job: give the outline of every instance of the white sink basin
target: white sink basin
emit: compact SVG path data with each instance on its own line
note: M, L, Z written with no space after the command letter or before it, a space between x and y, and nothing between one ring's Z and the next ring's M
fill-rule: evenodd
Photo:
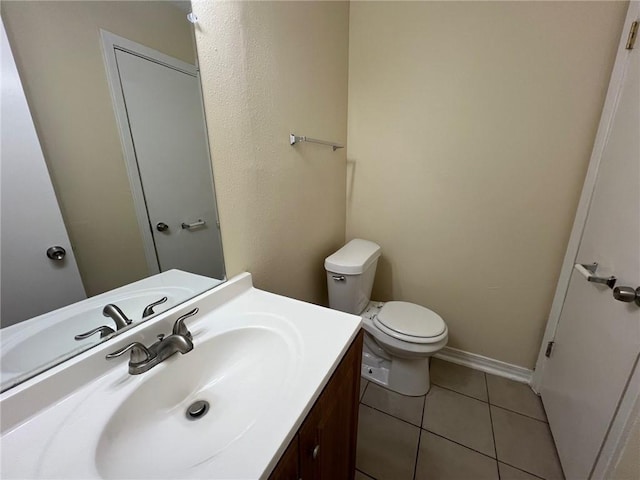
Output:
M255 479L267 478L360 328L361 321L359 317L286 298L252 288L251 275L241 274L223 285L145 323L140 328L126 331L115 341L104 343L3 394L0 398L2 434L0 454L0 478L74 479L125 478ZM176 318L197 306L201 311L185 323L193 335L194 349L184 355L176 354L141 375L129 375L125 356L107 362L105 355L136 340L150 346L159 333L169 334ZM186 418L187 408L200 399L209 403L209 411L195 420Z
M102 478L175 478L185 471L213 458L248 431L253 425L285 391L285 380L289 377L295 363L295 351L291 346L292 339L286 331L254 326L224 332L196 345L195 349L183 356L177 355L155 372L134 390L110 419L100 437L96 452L96 466ZM209 410L198 419L188 419L186 413L188 407L200 399L209 403Z

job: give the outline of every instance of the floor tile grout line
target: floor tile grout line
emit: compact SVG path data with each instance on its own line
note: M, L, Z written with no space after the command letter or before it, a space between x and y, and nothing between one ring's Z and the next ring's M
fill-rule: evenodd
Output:
M496 458L474 449L457 441L451 439L441 434L432 431L425 428L416 426L416 425L406 421L393 415L361 402L361 405L383 414L392 418L400 421L406 424L417 428L421 431L419 432L418 445L418 451L423 430L438 437L462 447L491 459L498 461ZM414 480L415 478L417 467L417 454L416 457L416 463L414 466ZM525 471L518 467L514 467L525 472L530 473ZM363 473L370 476L367 472L361 471ZM423 410L427 407L423 407ZM508 465L513 467L514 466L507 464Z
M486 393L487 393L488 406L492 435L494 451L496 462L496 467L498 475L498 480L501 480L501 476L500 472L498 456L497 451L497 446L496 442L494 426L493 421L491 410L491 402L486 373L484 375Z
M423 430L428 433L432 434L450 442L484 456L493 460L497 460L497 459L480 451L476 450L475 449L444 436L444 435L440 434L424 428L420 429Z
M383 414L418 429L418 450L419 452L419 447L422 428L403 419L397 417L393 415L361 402L360 401L360 405L366 407ZM415 478L417 462L417 452L416 454L414 468L414 478ZM361 471L372 478L367 472ZM423 412L424 410L424 404L423 406Z
M495 457L488 455L449 438L443 435L432 431L422 426L422 419L420 427L408 421L389 413L367 404L362 401L361 400L360 404L366 407L378 412L409 425L425 431L456 444L463 447L483 455L489 458L496 460L497 452ZM423 405L423 420L424 418L424 411L426 408L426 395L425 397L425 401ZM495 439L494 441L494 453L495 451Z
M548 426L548 422L516 411L497 405L489 403L490 406L498 408L521 416L542 423Z
M391 417L402 422L417 428L419 429L422 427L420 426L412 423L406 420L389 413L367 404L361 401L360 404Z
M439 387L459 394L469 398L477 400L488 405L489 409L494 446L495 458L449 438L441 434L434 432L423 427L424 419L424 412L426 408L426 394L424 397L421 422L420 427L406 420L367 404L361 400L359 403L366 407L419 429L418 447L414 467L414 472L413 479L415 480L417 469L417 461L422 434L423 430L438 437L491 459L495 460L499 478L500 478L499 467L498 463L502 463L516 469L540 479L544 480L543 478L519 467L498 459L497 450L495 442L495 434L493 430L493 422L491 412L491 406L535 420L541 423L548 423L529 416L492 404L447 388L436 384L432 384ZM487 390L487 396L489 400L488 386L485 373L485 387ZM370 382L369 380L362 395L363 400ZM376 479L366 472L359 470L362 473L375 480Z
M412 479L414 480L416 479L418 458L420 450L420 441L421 443L422 432L420 428L418 439L415 457L414 462L413 476Z
M489 402L478 398L458 391L451 388L440 385L436 383L433 383L433 385L438 387L458 394L479 401L483 403L487 403L488 404Z
M369 385L371 382L365 379L366 383L365 387L360 396L360 403L362 403L362 399L363 400ZM361 377L361 381L363 378L364 377Z
M467 394L434 383L432 384L438 387L469 398L479 401L488 405L489 409L493 440L495 457L493 457L449 438L443 435L424 428L424 414L426 407L426 395L424 396L420 426L365 403L361 400L359 404L409 425L419 429L419 434L417 451L415 459L414 468L413 480L415 480L417 472L417 463L422 433L424 431L476 453L495 460L498 471L498 478L500 478L499 462L503 464L533 476L539 479L544 480L544 478L518 467L504 461L498 459L493 422L491 411L492 406L539 422L548 425L548 422L530 416L498 405L492 404L490 400L488 385L485 372L483 371L487 396L487 402ZM363 400L370 383L368 380L362 395ZM366 475L374 480L376 478L361 470L357 470Z
M359 472L364 475L373 480L377 480L374 477L367 473L362 470L355 468L356 472Z
M493 457L449 438L445 436L422 427L418 427L414 424L371 406L360 402L361 405L388 416L414 427L418 428L420 431L418 443L418 451L422 434L422 430L452 443L496 461L497 464L501 463L533 476L541 480L545 479L537 475L520 467L518 467L507 462ZM359 469L355 469L375 480L377 480L368 473ZM417 472L417 456L416 458L416 464L414 467L414 479ZM423 407L423 414L426 407L426 398ZM498 476L499 474L499 465L498 468ZM497 450L496 452L496 458L497 456Z
M422 411L420 423L420 428L417 447L415 460L414 467L413 480L416 480L418 459L420 451L420 446L422 435L422 426L424 422L424 417L426 406L426 398L429 392L424 395L423 402Z
M488 382L486 378L486 372L485 374L485 378L487 390L487 396L489 403L489 410L490 414L492 431L494 439L494 447L496 455L496 459L498 471L498 475L499 479L501 478L500 474L499 463L502 463L516 469L536 477L537 478L543 478L538 476L519 467L517 467L499 459L497 452L497 445L495 439L495 434L492 416L491 411L491 406L492 406L529 418L533 420L537 420L543 423L547 423L533 417L519 413L491 403L491 399L489 390L488 386Z
M506 465L510 467L528 474L536 478L541 480L545 480L544 477L540 477L540 476L529 471L523 469L523 468L515 466L511 464L504 461L499 460L498 462Z
M490 398L489 401L485 401L478 398L458 391L451 388L447 387L434 383L433 385L446 390L453 392L478 401L489 404L489 405L497 407L508 411L543 423L548 424L548 421L538 419L538 418L507 408L490 402Z
M427 392L424 396L424 400L422 408L422 412L420 422L420 428L422 428L424 423L424 417L426 409L426 399L428 395L431 391L431 385L429 389Z

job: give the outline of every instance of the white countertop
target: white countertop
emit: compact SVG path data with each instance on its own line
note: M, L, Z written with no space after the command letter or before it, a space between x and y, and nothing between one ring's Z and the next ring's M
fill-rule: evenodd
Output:
M142 438L138 450L112 459L121 472L126 472L130 461L132 473L148 467L148 478L199 478L254 479L268 477L360 329L360 317L275 295L253 288L250 274L242 274L211 291L207 292L119 337L4 393L0 398L3 417L0 477L6 478L110 478L115 470L105 470L96 459L106 443L104 433L110 421L130 396L155 375L192 355L208 340L230 329L258 321L268 329L273 325L288 332L285 349L293 360L279 366L278 381L263 391L252 392L259 398L247 403L247 418L251 417L243 433L220 448L216 447L216 431L205 431L195 422L184 431L184 441L176 441L167 452L150 448ZM104 360L104 355L136 339L150 345L158 332L168 333L175 318L197 305L201 311L187 324L194 336L194 350L183 356L177 354L144 374L133 376L127 373L127 357L112 363ZM169 466L168 455L188 459L195 444L199 450L210 444L213 451L206 460L178 471ZM273 362L264 357L264 363L255 366L267 372ZM166 389L178 389L180 381L166 385ZM106 437L110 445L117 444L119 437Z

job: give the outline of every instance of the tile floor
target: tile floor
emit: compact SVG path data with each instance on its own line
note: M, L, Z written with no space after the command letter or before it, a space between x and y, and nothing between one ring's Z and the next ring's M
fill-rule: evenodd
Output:
M411 397L403 396L362 380L358 439L356 480L469 480L482 479L509 480L562 479L563 475L541 402L528 386L433 358L431 366L432 387L426 397Z

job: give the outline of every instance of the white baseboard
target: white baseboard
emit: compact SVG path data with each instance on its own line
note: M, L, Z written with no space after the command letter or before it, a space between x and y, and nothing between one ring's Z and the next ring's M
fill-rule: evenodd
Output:
M480 355L445 346L441 351L434 355L434 357L457 364L498 376L504 377L521 383L530 384L532 379L533 371L523 367L518 366Z

